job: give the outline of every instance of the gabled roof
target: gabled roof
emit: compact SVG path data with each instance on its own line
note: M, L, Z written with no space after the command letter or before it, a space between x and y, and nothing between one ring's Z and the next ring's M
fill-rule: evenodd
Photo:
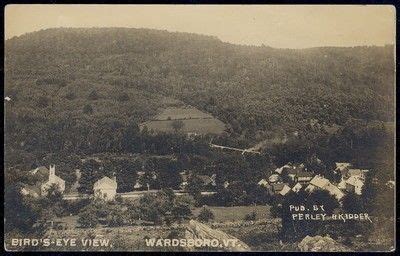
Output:
M268 185L269 184L267 180L263 179L261 179L258 183L258 185L263 186Z
M30 174L35 175L48 176L49 172L49 169L44 166L39 166L41 167L38 167L30 171L29 170Z
M202 180L204 186L205 185L211 185L209 184L214 185L215 183L215 175L211 176L211 177L207 175L198 175L199 179Z
M282 189L279 193L280 194L283 196L287 194L287 193L291 191L291 188L287 185L285 184Z
M287 183L274 183L276 184L271 184L272 187L275 192L280 192L284 187L288 185Z
M310 182L310 184L320 188L324 188L326 185L330 184L329 180L319 175L316 175Z
M364 174L366 172L368 172L368 170L354 169L349 169L348 174L351 176L360 176Z
M292 189L294 192L298 192L302 187L303 186L299 183L298 182L295 186L294 185Z
M280 178L281 177L277 174L273 174L268 178L269 182L274 183L272 182L277 182Z
M354 186L363 186L364 184L364 182L356 176L351 176L350 178L346 180L346 183Z
M94 190L101 189L116 189L117 187L117 182L114 180L106 176L105 176L94 183L93 188Z
M301 171L297 173L297 177L313 177L314 175L314 173L307 171Z

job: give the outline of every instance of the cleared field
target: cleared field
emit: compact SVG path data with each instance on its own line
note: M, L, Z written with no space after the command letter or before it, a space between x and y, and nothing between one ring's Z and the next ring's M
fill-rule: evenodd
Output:
M244 219L246 215L251 213L254 211L256 214L256 220L270 218L270 206L262 205L256 206L245 206L223 207L207 207L214 213L215 219L213 221L218 222L239 221ZM193 213L195 217L200 213L201 207L194 209Z
M180 120L183 122L183 126L179 131L186 133L209 134L221 134L226 128L224 123L217 119L213 118L209 119L188 119ZM149 130L157 132L174 132L173 125L174 120L166 120L164 121L149 121L141 124L140 127L142 130L145 126Z
M150 120L139 125L139 126L142 131L146 126L149 131L158 132L164 132L169 133L175 131L173 125L174 121L179 120L183 123L183 126L178 130L184 133L209 134L221 134L226 128L225 124L221 121L215 118L211 115L207 113L201 111L193 107L189 106L182 106L180 107L168 107L164 109Z
M192 107L169 107L165 109L162 112L155 116L152 120L168 120L187 119L202 119L213 118L213 116L209 114Z

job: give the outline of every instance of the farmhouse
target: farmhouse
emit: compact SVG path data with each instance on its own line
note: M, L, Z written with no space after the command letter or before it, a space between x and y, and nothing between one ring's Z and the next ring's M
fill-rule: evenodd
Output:
M105 176L94 183L93 189L95 197L104 198L102 199L108 200L112 200L115 198L117 187L116 177L114 176L111 180L111 178Z

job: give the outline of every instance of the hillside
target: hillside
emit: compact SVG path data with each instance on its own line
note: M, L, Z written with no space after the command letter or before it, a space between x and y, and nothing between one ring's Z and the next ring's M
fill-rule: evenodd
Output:
M394 67L393 46L339 48L335 47L315 48L301 50L275 49L269 47L243 46L225 43L214 37L192 34L143 29L111 28L63 28L42 30L10 39L5 42L5 70L6 76L5 95L12 99L6 106L8 136L9 144L22 145L35 138L31 145L40 145L42 139L54 138L53 143L65 144L68 140L90 141L89 137L103 134L107 131L148 120L157 113L157 109L168 106L168 99L173 98L211 114L226 124L232 137L240 137L252 143L264 139L270 131L289 132L303 129L310 119L329 124L343 124L350 118L369 120L393 121L393 105ZM53 134L42 135L47 127L51 127ZM68 131L77 131L72 135Z

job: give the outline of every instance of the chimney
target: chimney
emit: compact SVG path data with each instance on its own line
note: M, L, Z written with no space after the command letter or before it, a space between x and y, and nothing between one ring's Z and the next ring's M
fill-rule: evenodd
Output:
M113 173L113 178L112 176L113 181L117 182L116 181L116 176L114 171Z

